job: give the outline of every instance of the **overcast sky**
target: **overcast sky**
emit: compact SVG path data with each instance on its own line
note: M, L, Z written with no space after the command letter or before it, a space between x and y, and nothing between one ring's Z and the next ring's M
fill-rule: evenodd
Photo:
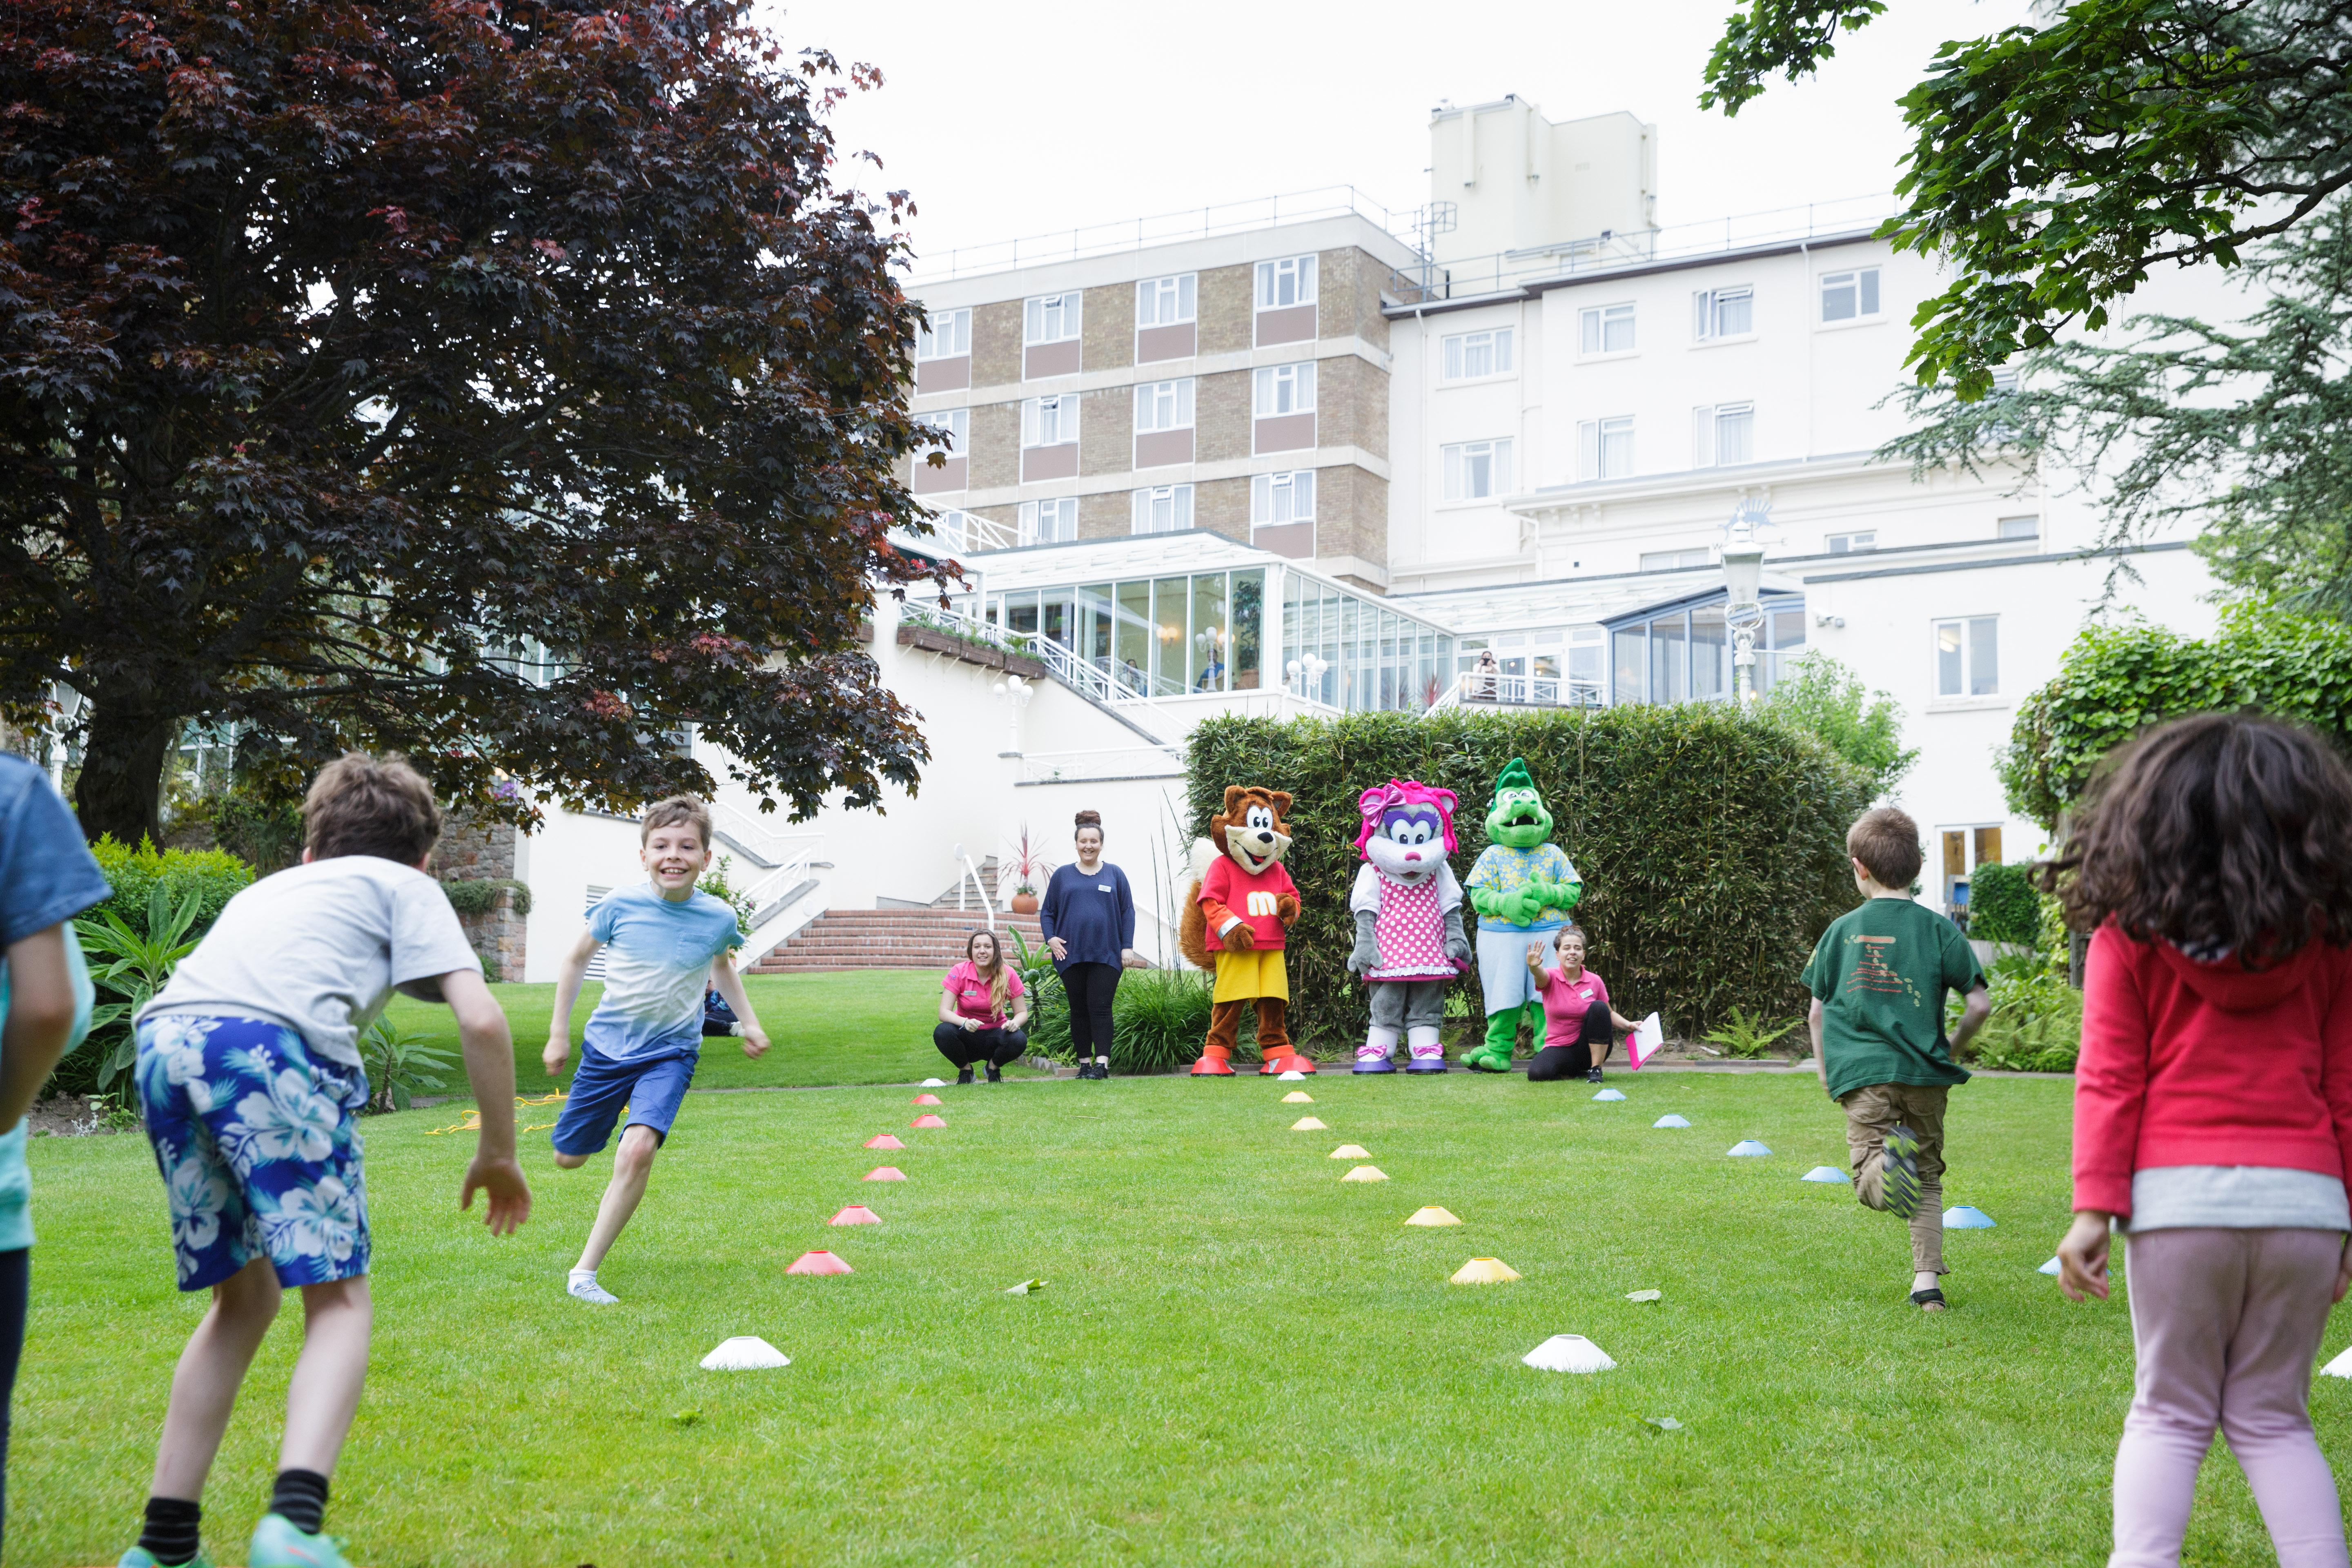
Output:
M1519 93L1556 121L1624 109L1659 126L1660 220L1666 225L1890 191L1906 142L1895 100L1921 78L1939 42L2022 22L2027 0L1898 0L1811 81L1776 86L1733 121L1696 107L1703 66L1731 0L1485 0L1476 4L1275 5L1267 0L1193 0L1185 5L1055 5L1038 0L769 1L762 16L790 47L819 46L882 68L884 88L855 96L834 115L842 150L876 152L886 166L853 165L857 184L914 193L917 244L928 252L1328 185L1350 184L1401 214L1428 200L1427 112L1443 99L1460 106Z

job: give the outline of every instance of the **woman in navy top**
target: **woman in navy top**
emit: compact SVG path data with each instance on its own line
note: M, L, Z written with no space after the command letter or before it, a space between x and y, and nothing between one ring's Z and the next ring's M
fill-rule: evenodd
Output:
M1082 1079L1108 1079L1113 1032L1112 1004L1123 967L1147 967L1146 961L1134 951L1135 907L1128 881L1121 869L1102 860L1103 833L1099 813L1089 810L1076 814L1076 862L1055 868L1040 905L1041 928L1069 1000L1071 1030Z

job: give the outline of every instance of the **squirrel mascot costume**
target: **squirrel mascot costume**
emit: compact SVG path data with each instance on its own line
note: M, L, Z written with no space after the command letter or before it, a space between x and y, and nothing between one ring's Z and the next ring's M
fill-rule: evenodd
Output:
M1457 846L1454 825L1456 795L1449 790L1393 779L1361 794L1359 848L1364 859L1352 886L1349 906L1357 930L1348 966L1370 984L1370 1022L1367 1041L1358 1048L1355 1073L1393 1073L1392 1057L1402 1034L1410 1047L1409 1073L1443 1073L1446 1070L1441 1037L1446 986L1469 963L1471 951L1462 922L1463 890L1447 860Z
M1514 757L1498 775L1485 822L1490 843L1475 864L1467 884L1470 901L1480 917L1476 951L1488 1026L1483 1043L1464 1056L1465 1064L1476 1071L1508 1072L1522 1016L1530 1016L1540 1044L1545 1017L1525 960L1533 942L1564 925L1583 891L1580 877L1564 851L1549 841L1555 824L1522 759Z
M1188 960L1215 973L1211 1023L1202 1055L1191 1068L1193 1076L1233 1076L1231 1058L1244 1003L1255 1004L1257 1043L1264 1060L1260 1075L1316 1071L1312 1061L1295 1053L1286 1027L1289 990L1283 951L1300 908L1296 887L1281 860L1292 841L1283 816L1293 802L1287 793L1233 785L1224 792L1223 812L1211 819L1210 839L1217 857L1192 888L1181 916L1179 946Z

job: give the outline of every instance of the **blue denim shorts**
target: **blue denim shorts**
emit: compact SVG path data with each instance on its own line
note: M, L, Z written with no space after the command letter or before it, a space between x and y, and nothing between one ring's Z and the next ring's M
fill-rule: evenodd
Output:
M368 1099L364 1070L312 1056L299 1032L277 1022L248 1017L165 1015L145 1018L137 1026L136 1081L148 1133L166 1188L180 1289L208 1289L265 1256L286 1288L322 1283L367 1274L371 1250L364 1194L362 1139L353 1114Z
M581 1156L604 1150L625 1110L627 1125L646 1125L665 1141L698 1063L698 1047L642 1058L613 1058L583 1042L579 1061L551 1141L555 1152Z

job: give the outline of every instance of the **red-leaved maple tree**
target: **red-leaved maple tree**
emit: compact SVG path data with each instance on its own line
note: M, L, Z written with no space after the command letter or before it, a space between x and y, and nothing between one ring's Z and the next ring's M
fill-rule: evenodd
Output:
M59 684L85 696L77 802L85 831L133 840L156 826L163 764L191 720L235 729L244 773L282 792L347 744L406 749L453 799L494 803L500 771L573 803L619 808L713 781L673 741L689 722L738 760L744 783L803 816L836 789L854 805L917 779L922 739L856 643L870 599L937 570L891 547L885 531L921 515L891 470L920 433L905 406L916 314L895 279L897 213L833 185L825 108L849 87L829 56L788 54L735 0L597 5L561 0L9 0L0 35L0 705L26 717Z

